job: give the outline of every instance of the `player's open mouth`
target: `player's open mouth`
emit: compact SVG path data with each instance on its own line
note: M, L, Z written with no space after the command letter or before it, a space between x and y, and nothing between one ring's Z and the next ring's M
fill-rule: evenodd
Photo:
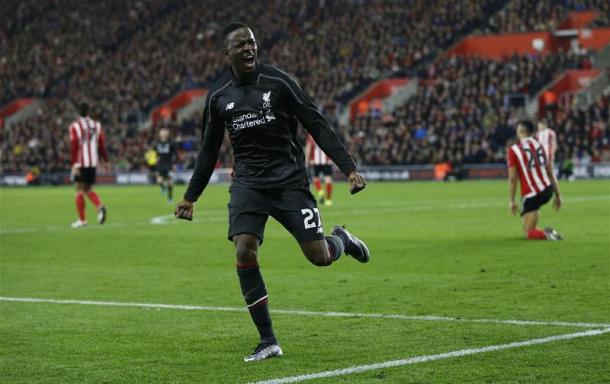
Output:
M253 56L245 56L243 59L243 61L246 67L250 68L254 67L255 63L255 57Z

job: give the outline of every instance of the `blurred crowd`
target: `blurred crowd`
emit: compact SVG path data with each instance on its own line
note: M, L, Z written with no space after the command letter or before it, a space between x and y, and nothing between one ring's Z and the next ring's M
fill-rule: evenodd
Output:
M104 106L113 115L123 116L138 111L147 112L155 105L173 95L178 89L204 85L212 79L223 65L220 49L220 30L225 23L234 20L251 20L264 59L282 66L298 77L312 95L333 101L344 93L365 86L367 81L376 80L387 72L404 70L419 59L452 43L484 18L488 8L495 10L501 1L456 3L449 0L410 3L379 1L308 1L292 0L261 3L245 0L235 0L230 8L221 2L198 2L182 0L159 0L128 2L111 1L99 2L68 0L53 0L42 2L34 0L17 1L9 0L7 8L9 22L2 30L3 72L0 83L4 92L1 102L5 103L19 96L42 96L69 97L78 100L89 98L103 104L108 101L114 102L115 106ZM429 12L431 6L440 12Z
M557 29L566 18L571 11L598 11L598 16L588 27L606 27L610 25L610 2L604 0L510 0L503 9L491 16L488 25L481 29L487 33L517 33L539 31L551 31Z
M43 172L56 172L68 169L70 160L70 150L69 141L65 135L57 134L61 132L68 132L67 123L62 117L67 114L67 107L65 103L55 102L50 102L33 117L12 126L8 129L2 129L2 139L0 145L0 151L2 163L2 171L24 173L34 167Z
M525 96L532 96L551 80L567 69L583 68L589 65L588 54L561 53L545 56L513 56L500 62L474 57L455 57L438 61L420 76L417 93L389 116L374 110L357 118L355 123L346 130L345 138L360 163L371 165L449 163L482 163L505 162L506 143L514 137L514 123L525 116Z
M100 1L58 0L7 0L0 3L0 12L7 16L0 30L0 106L18 97L36 97L47 100L47 105L30 119L2 132L2 171L18 173L39 161L46 170L68 169L67 155L58 153L66 148L67 124L76 117L72 106L86 100L92 105L92 116L102 122L109 140L108 148L115 169L135 170L147 167L142 153L154 142L158 127L140 129L153 108L172 97L179 90L205 86L214 80L224 65L220 52L220 29L229 21L248 20L256 35L262 60L275 64L296 76L305 90L327 111L337 113L349 99L375 81L390 75L419 75L425 81L440 78L452 69L437 65L428 70L428 64L461 37L476 31L509 31L546 28L533 19L526 25L514 25L505 20L529 19L521 15L542 15L548 10L557 21L569 10L583 6L607 11L608 4L598 0L579 2L529 2L520 0L464 1L438 0L424 1L295 0L260 2L245 0L234 0L228 8L225 3L181 0ZM197 143L199 115L178 123L169 122L169 126L184 152L179 167L189 167ZM555 72L537 61L530 67L518 60L510 64L519 66L510 79L535 90L547 82ZM372 119L370 127L361 121L343 130L376 136L375 127L383 128L388 124ZM356 151L363 162L377 162L375 152L362 149ZM223 152L222 164L230 163L230 152ZM596 22L608 24L607 13ZM406 106L394 115L404 114L411 106ZM41 144L29 146L32 137ZM430 137L440 134L432 127ZM554 61L558 68L568 67Z
M584 165L601 161L610 161L610 96L600 98L585 110L570 109L566 110L558 106L547 111L545 118L556 132L558 141L557 158L560 161L568 160L575 163Z

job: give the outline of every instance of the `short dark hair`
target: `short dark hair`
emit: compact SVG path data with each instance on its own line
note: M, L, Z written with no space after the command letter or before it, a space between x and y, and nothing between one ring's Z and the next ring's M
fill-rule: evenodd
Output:
M82 102L79 106L79 110L80 116L84 117L88 115L90 110L89 106L86 102Z
M222 34L223 39L227 37L230 33L238 29L243 28L248 28L249 30L249 26L243 23L239 22L231 22L229 23L223 27Z
M530 135L532 135L535 131L535 127L531 120L522 120L517 124L523 126L526 132Z

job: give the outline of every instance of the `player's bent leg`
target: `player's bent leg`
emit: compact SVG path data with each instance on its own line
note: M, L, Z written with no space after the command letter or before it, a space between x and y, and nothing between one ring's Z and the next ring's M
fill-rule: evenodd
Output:
M260 270L257 260L257 255L259 240L256 236L249 234L234 235L232 240L236 246L237 271L243 296L252 319L256 326L260 336L260 342L255 349L253 353L243 359L247 362L264 360L269 358L282 356L283 352L278 344L272 328L272 323L268 307L268 295Z
M339 242L341 248L340 253L337 253L339 245L329 242L328 238L324 240L315 240L308 242L299 244L304 254L313 265L320 266L328 266L338 259L342 252L342 246L341 242L334 239L330 241Z
M535 240L546 240L547 238L544 232L536 227L538 223L539 215L539 210L534 210L536 211L531 211L524 214L523 215L524 235L526 239Z
M538 210L534 210L523 214L523 217L522 215L524 230L525 234L527 234L529 230L534 229L535 229L538 223L539 217L539 212Z

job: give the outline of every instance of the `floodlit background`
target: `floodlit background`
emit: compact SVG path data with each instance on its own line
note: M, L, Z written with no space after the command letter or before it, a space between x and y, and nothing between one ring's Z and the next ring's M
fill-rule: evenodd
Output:
M610 3L606 1L444 1L66 1L3 0L0 7L0 383L244 383L261 382L364 383L609 383L610 311L608 284L610 274L610 114L609 109ZM260 59L292 74L321 109L345 143L370 183L364 192L350 197L345 183L336 183L332 207L319 205L325 230L342 223L368 243L373 260L364 266L345 256L328 269L309 265L292 236L271 219L259 254L276 332L285 357L247 366L241 359L257 343L257 333L245 311L234 266L234 246L226 240L228 185L233 160L229 141L225 139L214 180L196 206L194 223L174 220L173 208L150 182L151 168L145 157L161 128L169 128L179 148L175 174L177 199L183 195L199 145L201 113L208 87L224 68L219 49L221 26L236 19L250 25L258 39ZM514 140L515 121L524 118L545 119L558 138L556 165L565 202L559 214L547 206L542 209L541 226L553 226L567 238L562 242L529 242L521 239L521 222L508 213L505 148ZM69 177L70 157L68 126L85 100L106 132L111 168L98 173L96 189L109 211L106 225L96 225L94 208L88 203L89 226L75 230L68 225L77 216Z

